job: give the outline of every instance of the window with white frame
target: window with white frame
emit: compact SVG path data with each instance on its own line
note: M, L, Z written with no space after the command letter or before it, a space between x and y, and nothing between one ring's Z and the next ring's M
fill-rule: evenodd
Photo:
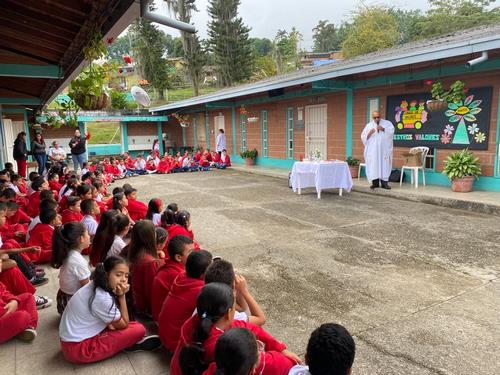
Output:
M262 155L263 157L267 157L269 156L268 145L268 112L267 110L263 110L262 112L261 110L261 129L262 149Z
M292 107L288 107L290 108L287 108L286 116L287 140L287 158L293 159L294 157L294 108Z
M240 115L240 145L241 151L246 151L247 149L247 143L246 124L246 116L244 115Z

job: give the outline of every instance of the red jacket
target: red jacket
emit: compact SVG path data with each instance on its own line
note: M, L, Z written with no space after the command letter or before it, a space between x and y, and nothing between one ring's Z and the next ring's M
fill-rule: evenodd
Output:
M164 264L158 270L153 282L151 296L151 308L153 320L158 321L162 306L171 289L174 282L177 276L182 273L185 269L184 265L171 259L167 259Z
M147 254L141 258L141 259L130 265L131 279L131 288L135 307L138 312L144 312L149 313L151 308L151 292L154 279L158 269L163 263Z
M75 221L80 222L83 218L83 214L82 216L81 212L73 211L69 209L66 209L62 212L61 219L63 225L69 222L73 222Z
M234 320L229 329L234 328L246 328L253 332L258 340L262 341L265 345L265 367L261 356L261 363L255 373L259 374L263 370L262 375L286 375L295 363L280 353L287 348L285 344L281 343L259 326L239 320ZM179 362L179 355L183 347L191 343L194 329L198 323L199 319L198 315L194 315L182 326L181 335L170 364L170 375L182 375ZM204 354L204 363L211 364L214 360L215 345L218 339L223 333L213 325L209 336L203 344ZM268 367L267 360L269 357L272 364ZM278 354L282 356L283 358L279 358Z
M54 180L50 180L49 183L50 189L59 192L62 187L62 184Z
M32 229L30 233L30 237L26 245L29 246L41 246L41 252L37 254L35 253L30 253L28 254L31 259L34 263L45 263L50 262L52 254L52 240L54 229L50 224L39 223Z
M170 240L175 237L180 235L185 236L193 240L194 244L194 249L199 251L200 247L199 243L194 240L194 234L192 231L188 231L185 227L182 226L177 224L173 224L165 228L168 232L168 236L167 241L165 245L165 249L167 247Z
M13 300L20 302L19 301L7 288L4 284L0 282L0 319L6 312L5 307L7 303L8 303Z
M213 162L218 163L220 162L220 155L217 153L215 153L212 158Z
M31 220L31 219L23 210L19 208L14 215L8 218L7 217L7 222L12 225L15 224L28 224Z
M184 271L176 278L168 295L163 304L158 320L159 327L158 332L161 340L163 344L168 350L172 352L176 349L181 333L181 329L185 321L191 317L195 309L198 296L204 285L204 280L189 278Z
M260 362L258 367L254 370L253 374L272 375L288 375L290 370L295 364L287 357L280 352L276 351L266 351L260 354ZM216 374L217 366L214 360L203 374L204 375L212 375Z
M127 209L132 220L135 221L141 220L145 219L148 209L147 205L140 201L134 199L128 198L128 204Z
M40 203L40 191L37 191L33 193L28 197L28 205L26 209L26 213L31 217L33 218L39 215Z
M220 163L225 165L230 168L231 164L230 158L228 154L226 154L225 159L225 161L223 162L221 157L220 162Z

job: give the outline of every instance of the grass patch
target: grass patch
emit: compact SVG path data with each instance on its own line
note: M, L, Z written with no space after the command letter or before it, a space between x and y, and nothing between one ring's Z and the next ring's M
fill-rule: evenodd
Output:
M88 143L91 144L121 144L121 139L120 124L117 122L87 122L87 129L90 133L91 137Z

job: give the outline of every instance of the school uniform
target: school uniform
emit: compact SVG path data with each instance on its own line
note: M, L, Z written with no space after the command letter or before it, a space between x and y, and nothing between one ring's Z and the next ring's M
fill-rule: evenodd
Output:
M18 243L23 243L25 242L26 234L25 229L22 225L14 224L16 225L11 225L6 222L8 221L6 221L3 226L0 227L0 234L4 240L5 241L7 241L12 240L17 242ZM19 236L16 235L16 232L21 232L23 233Z
M91 215L84 215L81 221L85 226L87 229L88 233L90 236L94 236L96 232L98 225L97 220Z
M231 165L231 163L230 158L228 154L224 155L226 156L221 155L220 164L227 166L225 167L230 167Z
M41 223L39 214L37 216L32 219L28 226L26 236L27 241L29 240L31 231L32 231L37 224Z
M100 288L96 288L94 297L94 284L91 282L78 290L69 302L62 316L59 328L61 347L65 359L73 363L93 363L110 357L133 345L142 339L145 333L145 328L139 322L129 322L127 328L119 330L109 330L107 326L121 318L121 313L113 297L107 292ZM91 310L88 304L93 296Z
M153 282L151 296L151 308L153 319L157 322L165 299L168 295L177 276L182 273L185 269L184 265L171 259L167 259L164 264L158 270Z
M12 225L17 223L18 224L28 224L30 223L32 219L20 208L18 208L18 209L14 215L8 218L7 217L7 222ZM27 229L27 225L25 229L26 231Z
M39 223L33 229L30 234L30 237L26 245L29 246L41 246L41 253L29 253L28 255L33 262L37 264L50 262L52 255L52 239L54 230L53 226L49 224Z
M159 213L153 213L152 217L152 221L154 225L158 227L161 226L161 214Z
M115 235L114 240L110 248L107 253L106 258L113 256L120 256L121 253L126 244L122 237L118 235Z
M128 204L127 209L129 213L130 217L133 221L136 221L145 219L148 209L147 205L140 201L134 199L128 198Z
M194 249L199 251L200 247L199 243L194 240L194 235L193 231L190 231L186 229L186 228L182 226L177 224L173 224L165 228L167 230L168 234L167 243L166 241L165 247L168 247L168 244L171 239L177 236L181 235L189 238L193 240L194 242Z
M35 293L35 288L24 275L18 267L14 267L7 270L3 270L0 274L0 283L4 284L11 293L15 295L20 295L24 293L28 293L32 295Z
M204 285L204 280L189 278L184 271L175 280L170 291L163 304L158 319L158 333L163 344L169 351L174 352L181 335L181 328L185 321L191 317L195 309L198 296Z
M81 287L80 282L86 279L90 278L91 272L87 262L80 252L75 250L71 250L60 268L59 277L59 290L57 296L57 309L61 315L65 308L67 303L72 297Z
M141 259L130 265L131 281L131 288L135 307L137 312L144 313L150 313L151 309L151 292L153 281L158 269L163 263L157 259L146 253Z
M0 282L0 344L9 340L25 330L29 328L34 329L37 327L38 319L38 315L35 300L33 294L29 293L24 293L16 295L10 292L4 284ZM7 315L6 314L5 305L13 300L17 301L18 305L17 310Z
M40 205L40 191L37 191L28 196L28 204L26 208L26 214L30 216L30 217L34 217L39 215Z
M246 328L253 332L257 339L261 341L265 344L265 352L260 354L261 356L260 363L254 373L265 375L287 375L289 371L295 363L291 360L280 353L286 349L286 345L276 339L259 326L239 320L234 320L229 329L234 328ZM198 323L200 318L198 315L194 315L183 325L180 338L170 364L170 375L182 375L179 362L179 356L183 347L192 343L193 332ZM218 339L224 332L213 325L210 332L210 335L203 344L204 353L203 358L204 362L211 365L215 360L214 355L216 343ZM213 367L209 367L210 372L203 374L213 374L215 369Z
M83 215L79 212L71 210L68 208L63 211L61 216L61 220L63 225L69 222L78 222L82 221L83 217Z
M49 185L50 189L59 193L61 190L63 186L63 185L59 183L60 182L54 180L50 180L49 183Z
M310 371L309 373L309 368L308 366L300 365L296 365L289 371L288 375L311 375Z

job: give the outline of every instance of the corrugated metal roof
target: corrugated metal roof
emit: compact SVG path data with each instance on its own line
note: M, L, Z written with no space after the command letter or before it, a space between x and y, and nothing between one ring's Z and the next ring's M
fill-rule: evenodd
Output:
M500 24L466 30L430 39L413 42L387 49L309 69L305 69L283 75L276 76L263 80L224 89L212 93L157 107L151 108L149 112L155 112L183 108L221 100L231 99L237 97L259 93L274 89L283 88L325 79L331 79L364 72L373 71L440 59L480 52L500 48Z

